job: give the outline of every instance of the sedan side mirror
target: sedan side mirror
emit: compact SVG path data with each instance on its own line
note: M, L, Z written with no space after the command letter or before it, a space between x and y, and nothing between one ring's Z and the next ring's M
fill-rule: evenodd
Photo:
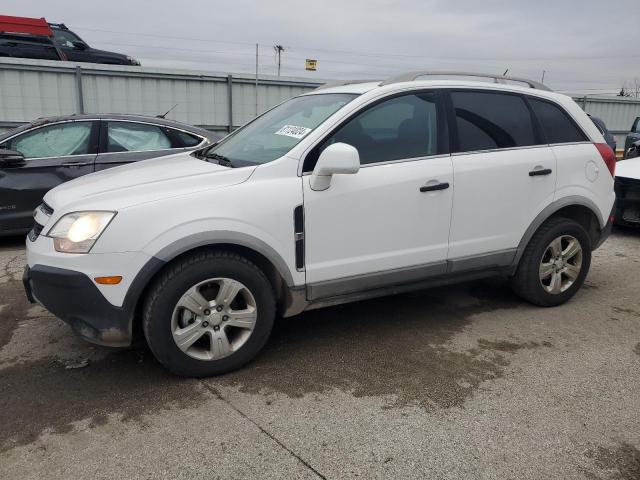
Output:
M83 42L79 41L76 41L72 42L74 49L79 50L86 50L88 46Z
M317 162L310 179L310 185L312 190L320 191L325 190L330 186L333 174L354 174L358 172L360 167L360 162L358 150L350 145L343 143L336 143L327 147L320 155Z
M0 149L0 167L11 168L15 168L23 166L27 163L26 162L23 154L17 151L2 149Z

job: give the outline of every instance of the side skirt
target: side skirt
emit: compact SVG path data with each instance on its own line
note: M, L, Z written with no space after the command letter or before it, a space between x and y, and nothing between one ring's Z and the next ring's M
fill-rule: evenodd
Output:
M512 249L421 266L375 273L323 282L295 288L289 290L289 297L282 316L288 317L295 315L307 310L418 290L496 276L508 276L513 274L517 250Z

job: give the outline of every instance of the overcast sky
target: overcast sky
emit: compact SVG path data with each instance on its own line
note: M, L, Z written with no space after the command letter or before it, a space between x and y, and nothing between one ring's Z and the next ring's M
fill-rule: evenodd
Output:
M508 68L510 74L539 80L546 69L545 82L556 90L587 93L616 92L625 83L640 78L640 9L637 0L397 0L246 1L164 0L3 0L1 13L20 16L44 17L51 22L63 22L93 47L122 52L138 58L144 65L229 72L253 72L255 68L255 44L260 43L260 74L276 74L276 66L273 45L284 45L282 75L318 78L383 78L403 71L421 69L480 71L501 74ZM304 58L318 59L318 72L305 72Z

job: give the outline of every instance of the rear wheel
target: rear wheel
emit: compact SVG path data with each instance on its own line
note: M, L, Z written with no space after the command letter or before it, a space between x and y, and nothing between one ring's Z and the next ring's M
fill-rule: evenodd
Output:
M567 301L576 293L583 283L590 267L591 255L591 244L588 234L581 225L573 220L565 218L553 218L542 225L534 235L525 250L512 281L513 290L520 296L531 303L542 306L553 306L561 304Z
M178 375L198 377L217 375L237 369L253 358L265 344L272 328L275 315L275 298L271 284L260 269L243 257L225 252L200 252L180 260L166 271L152 288L145 304L143 324L147 341L156 358L167 368Z

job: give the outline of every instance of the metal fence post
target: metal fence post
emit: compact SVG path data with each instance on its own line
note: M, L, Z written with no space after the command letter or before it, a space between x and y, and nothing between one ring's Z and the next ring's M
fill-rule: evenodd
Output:
M75 69L76 91L77 101L77 114L85 114L84 107L83 89L82 82L82 74L80 66L76 66Z
M228 102L228 132L231 133L233 129L233 84L232 75L228 75L227 78Z

